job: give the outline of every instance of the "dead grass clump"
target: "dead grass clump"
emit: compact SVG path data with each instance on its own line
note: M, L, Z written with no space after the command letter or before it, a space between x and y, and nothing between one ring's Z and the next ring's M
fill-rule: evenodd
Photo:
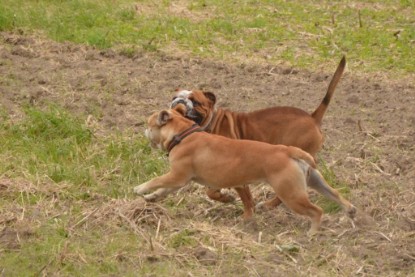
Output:
M34 195L39 195L41 194L54 197L60 194L67 189L70 185L63 182L59 183L54 183L50 180L42 181L37 181L33 182L26 179L20 178L13 178L4 177L0 179L0 196L12 195L15 193L19 193L27 195L29 194Z
M96 213L96 217L104 220L121 218L123 221L127 221L132 224L138 226L142 225L147 226L157 226L161 218L169 220L170 218L168 214L167 210L160 205L155 203L150 203L146 202L143 198L132 199L134 200L124 199L115 199L111 201L99 211Z
M26 180L20 180L5 178L5 177L0 179L0 195L4 194L8 194L12 192L18 192L33 193L37 191L37 188L30 182Z

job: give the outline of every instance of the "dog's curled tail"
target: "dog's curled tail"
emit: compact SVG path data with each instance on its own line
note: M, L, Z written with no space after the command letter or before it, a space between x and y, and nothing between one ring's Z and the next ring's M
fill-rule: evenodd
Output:
M343 56L336 70L328 87L327 92L325 96L320 104L317 108L312 114L313 119L314 118L318 125L321 125L322 121L322 119L327 109L333 94L338 83L344 71L346 64L346 60L345 56Z
M306 162L307 164L313 168L316 168L316 164L314 158L308 153L304 151L299 148L292 146L288 146L288 153L290 157L298 160L302 160Z

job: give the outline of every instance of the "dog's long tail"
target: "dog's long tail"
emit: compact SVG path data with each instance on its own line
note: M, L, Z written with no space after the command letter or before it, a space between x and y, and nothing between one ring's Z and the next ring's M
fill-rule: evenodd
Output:
M344 71L346 65L346 61L345 56L343 56L336 70L328 87L327 93L326 94L322 101L315 111L312 113L312 117L314 118L318 125L321 125L322 121L322 119L327 109L333 94L338 83Z
M316 164L314 158L308 153L304 151L299 148L291 146L288 146L288 153L290 157L298 160L302 160L306 162L307 164L313 168L316 168Z
M350 202L345 199L334 189L330 187L327 183L324 178L318 170L310 167L308 173L307 185L321 194L340 205L350 218L354 217L356 213L356 209Z

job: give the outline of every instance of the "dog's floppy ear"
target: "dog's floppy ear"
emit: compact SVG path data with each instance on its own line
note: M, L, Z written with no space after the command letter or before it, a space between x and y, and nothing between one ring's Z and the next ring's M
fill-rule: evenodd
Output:
M210 92L203 92L206 97L210 100L211 100L214 105L216 102L216 97L214 93Z
M164 125L171 119L171 115L170 114L167 110L164 110L160 112L158 118L157 122L159 126L163 126Z
M187 110L185 105L182 103L178 103L173 109L179 113L183 116L185 117L186 113Z

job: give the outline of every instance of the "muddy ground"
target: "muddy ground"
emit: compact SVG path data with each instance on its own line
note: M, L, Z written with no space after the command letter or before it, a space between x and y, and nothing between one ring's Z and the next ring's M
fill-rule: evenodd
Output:
M22 115L21 107L26 104L44 106L54 102L77 114L89 115L103 133L129 129L142 133L145 120L152 111L167 107L176 88L199 88L216 92L219 106L241 111L246 111L278 105L296 106L311 113L322 100L333 72L311 72L270 65L234 64L155 53L138 53L133 57L122 56L112 50L98 50L68 43L57 43L42 39L6 33L0 33L0 106L17 119ZM326 140L320 156L336 174L338 178L350 186L351 200L359 209L360 216L354 229L343 234L338 229L339 245L346 236L342 251L356 259L372 258L369 266L360 271L376 274L381 272L414 273L415 260L415 83L409 78L397 80L390 79L384 74L363 75L346 72L339 85L323 121L323 130ZM327 228L337 229L333 224ZM347 245L354 240L354 246Z

